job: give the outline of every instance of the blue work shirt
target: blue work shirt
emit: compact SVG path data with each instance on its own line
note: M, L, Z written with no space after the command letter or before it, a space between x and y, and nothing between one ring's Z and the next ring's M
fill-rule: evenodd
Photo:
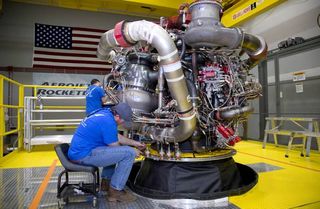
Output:
M109 109L101 109L89 116L84 119L76 130L73 136L69 150L68 155L69 159L74 160L78 160L82 159L91 153L94 148L101 146L106 146L110 144L118 141L118 137L117 124L112 113L111 113Z
M104 91L100 86L92 85L91 86L90 85L86 91L86 114L88 115L94 111L99 109L102 108L102 100L101 100L105 95Z

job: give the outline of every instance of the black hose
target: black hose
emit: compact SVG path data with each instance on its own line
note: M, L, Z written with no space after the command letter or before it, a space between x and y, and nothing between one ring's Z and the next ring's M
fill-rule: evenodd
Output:
M196 101L197 101L196 97L198 97L198 93L195 85L194 82L193 83L190 79L186 79L187 87L191 97L192 97L191 101L192 101L193 106L196 106Z
M109 84L109 80L114 78L113 74L111 73L107 74L104 76L104 77L102 85L103 85L103 88L105 88L107 84L108 85Z
M197 56L196 52L193 52L192 55L192 64L193 76L194 82L196 82L198 77L197 61Z
M192 97L196 97L198 96L197 94L197 90L195 85L190 79L186 79L187 83L188 90L189 90L191 98Z
M180 40L181 40L182 44L181 52L180 54L180 58L181 60L184 56L186 51L186 46L184 38L181 36L179 36L177 40L177 41Z

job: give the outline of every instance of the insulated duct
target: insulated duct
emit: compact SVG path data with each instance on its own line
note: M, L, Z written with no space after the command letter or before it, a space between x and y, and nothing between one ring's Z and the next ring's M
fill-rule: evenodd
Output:
M154 23L143 20L142 21L128 22L119 22L114 29L110 30L103 34L100 40L97 52L97 56L101 59L108 60L112 55L112 49L115 47L129 47L139 41L145 41L156 48L160 57L160 62L159 64L163 71L166 79L171 96L176 102L176 110L179 115L179 123L177 126L168 128L159 128L149 125L145 125L143 128L146 134L149 134L152 138L163 141L164 140L168 142L180 142L185 140L191 136L195 129L196 125L196 119L191 102L187 99L189 95L185 77L181 68L181 64L177 49L174 43L167 32L160 26Z

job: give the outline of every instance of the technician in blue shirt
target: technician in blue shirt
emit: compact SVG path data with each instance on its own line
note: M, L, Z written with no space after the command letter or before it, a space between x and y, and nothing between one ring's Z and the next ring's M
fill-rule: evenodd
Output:
M107 98L106 97L104 90L101 87L101 82L97 79L92 79L91 84L86 91L86 114L88 115L97 110L101 108L102 108L103 103L105 103Z
M99 167L103 167L102 176L102 180L108 183L108 195L107 199L114 202L118 201L123 202L128 202L133 201L137 198L131 194L124 191L124 188L132 168L135 158L141 154L141 150L145 149L145 145L141 143L118 134L117 125L121 125L125 128L130 128L132 121L132 109L127 103L120 103L119 104L110 108L105 108L99 109L92 113L83 120L75 132L68 152L68 156L70 160L76 163L87 165L93 165ZM130 147L131 146L136 147L137 149Z

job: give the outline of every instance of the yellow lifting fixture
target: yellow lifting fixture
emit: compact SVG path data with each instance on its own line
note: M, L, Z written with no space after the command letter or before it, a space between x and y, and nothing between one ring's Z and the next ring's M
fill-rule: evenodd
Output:
M196 0L160 0L162 1L154 0L110 0L106 1L90 0L58 0L54 1L50 0L12 0L16 2L36 4L58 7L91 11L100 12L105 12L119 14L129 15L152 18L158 18L162 16L167 17L177 15L177 9L181 4L194 2ZM286 0L216 0L221 2L224 8L225 12L222 22L228 27L234 26L250 19L285 1Z
M287 0L241 0L229 8L225 11L222 18L222 22L226 27L230 27L238 25L272 8L286 1Z

